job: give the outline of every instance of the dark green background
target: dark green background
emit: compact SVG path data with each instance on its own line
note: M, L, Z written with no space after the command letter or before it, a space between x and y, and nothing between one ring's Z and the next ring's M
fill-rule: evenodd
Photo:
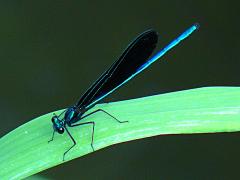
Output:
M205 86L240 86L239 75L239 44L240 40L239 11L239 1L214 0L208 1L181 1L175 0L163 1L159 0L137 1L124 0L120 1L67 1L42 1L0 1L0 68L1 96L0 105L1 123L0 130L1 136L33 118L46 113L72 105L79 97L103 71L111 65L127 45L136 35L149 28L155 28L159 33L158 50L195 22L199 22L201 26L199 31L195 33L189 38L133 80L109 97L105 101L115 101ZM121 144L110 147L64 164L41 173L41 175L54 179L76 178L81 179L199 179L238 179L239 174L240 146L240 133L226 133L224 134L182 135L160 136Z

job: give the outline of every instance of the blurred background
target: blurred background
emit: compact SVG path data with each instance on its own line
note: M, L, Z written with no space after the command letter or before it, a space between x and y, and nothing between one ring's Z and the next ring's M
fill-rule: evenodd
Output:
M0 136L4 135L10 131L34 118L55 110L70 106L76 102L81 95L120 55L131 40L146 29L153 28L159 32L159 39L158 50L169 42L191 25L196 22L200 23L200 29L158 61L123 87L107 98L105 102L123 100L193 88L208 86L240 86L239 71L240 63L239 56L240 29L238 12L240 7L238 0L226 1L222 0L182 1L175 0L165 1L157 0L139 1L135 0L107 1L77 1L73 0L63 1L42 1L0 1L0 80L1 84L0 93L0 111L1 117ZM119 144L96 152L45 171L39 174L45 178L56 179L117 179L237 179L239 175L240 145L240 133L218 133L220 134L179 135L161 136Z

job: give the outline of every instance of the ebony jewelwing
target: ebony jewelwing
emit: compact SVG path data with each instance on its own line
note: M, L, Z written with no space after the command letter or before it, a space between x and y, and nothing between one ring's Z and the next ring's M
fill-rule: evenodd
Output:
M99 101L103 99L111 93L131 79L139 73L145 69L151 64L161 57L168 51L175 46L182 40L186 38L192 33L199 28L199 24L194 24L152 57L149 59L157 44L158 38L157 32L151 29L144 32L135 38L127 47L123 53L118 60L113 63L108 70L103 73L98 79L82 96L79 100L74 106L70 107L64 111L58 116L54 114L52 118L53 128L53 134L51 139L49 142L53 140L55 132L56 131L60 134L64 133L64 129L66 131L73 143L73 144L63 155L63 161L68 151L73 148L76 144L75 140L69 131L67 127L73 127L90 124L92 125L92 134L91 147L94 152L93 142L94 138L94 133L95 121L76 123L87 117L98 112L103 112L115 120L119 123L124 123L129 121L121 121L102 109L98 109L90 113L85 114L88 110L95 106Z

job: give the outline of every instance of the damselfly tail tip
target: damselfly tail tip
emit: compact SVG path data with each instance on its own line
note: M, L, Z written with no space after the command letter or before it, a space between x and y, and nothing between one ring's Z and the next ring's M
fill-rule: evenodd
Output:
M196 30L200 28L200 24L198 23L194 23L193 27L194 25L196 29Z

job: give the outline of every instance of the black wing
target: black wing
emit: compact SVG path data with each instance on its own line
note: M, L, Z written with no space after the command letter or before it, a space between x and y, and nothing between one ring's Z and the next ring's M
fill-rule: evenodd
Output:
M84 108L89 108L93 106L109 94L115 90L136 75L141 68L148 62L148 59L154 50L156 46L158 39L158 35L156 31L152 30L148 30L139 35L125 50L118 60L105 72L101 75L99 79L85 92L76 105L79 108L86 107Z

